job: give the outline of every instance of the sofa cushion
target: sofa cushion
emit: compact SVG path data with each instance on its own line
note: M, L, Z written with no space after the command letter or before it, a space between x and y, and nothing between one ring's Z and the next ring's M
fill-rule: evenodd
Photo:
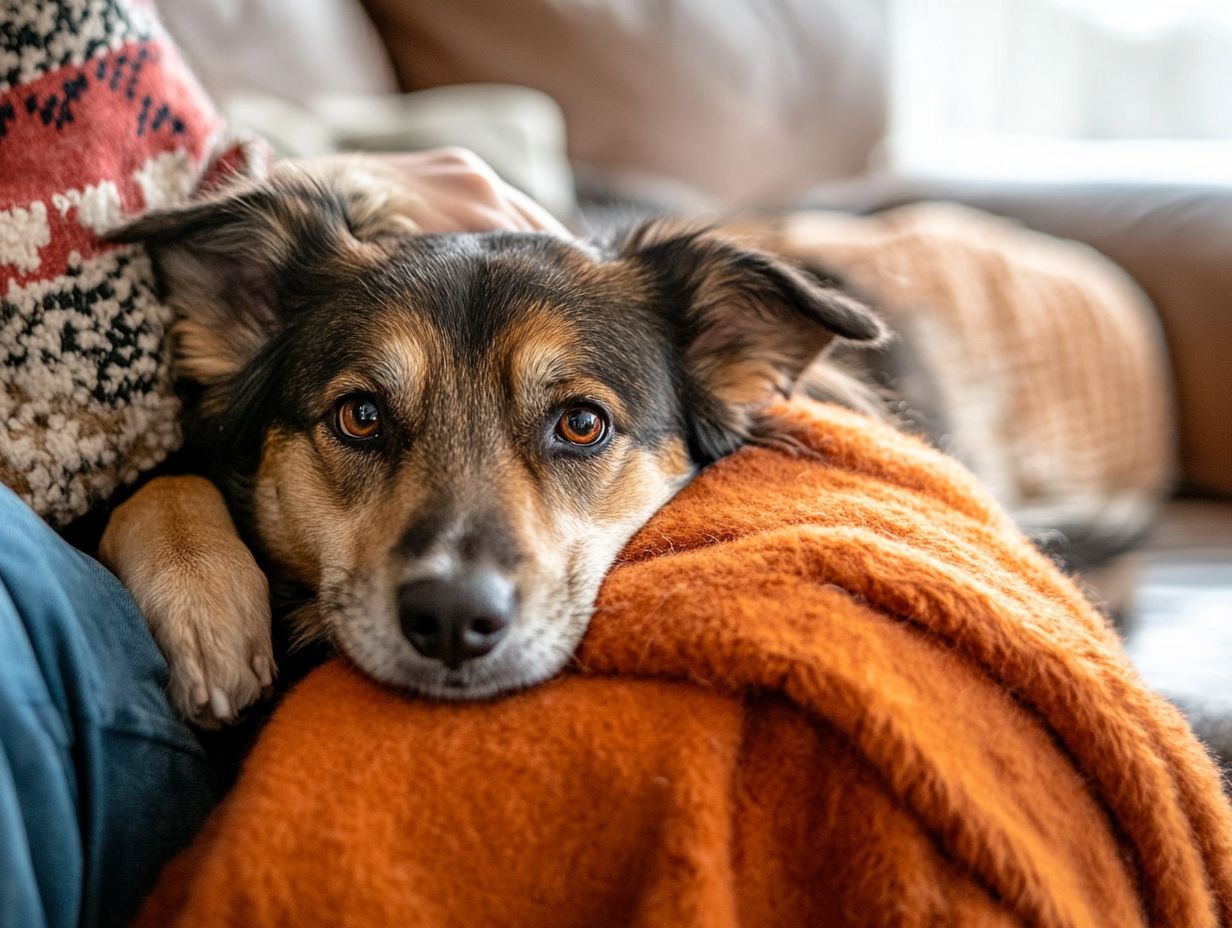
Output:
M567 119L570 153L579 166L622 178L650 175L684 181L723 201L744 201L787 197L816 182L861 172L886 123L879 5L858 2L816 3L811 0L746 0L717 6L709 0L609 0L581 3L487 0L456 4L429 3L424 0L365 0L387 45L405 90L465 83L512 83L544 90L560 103Z

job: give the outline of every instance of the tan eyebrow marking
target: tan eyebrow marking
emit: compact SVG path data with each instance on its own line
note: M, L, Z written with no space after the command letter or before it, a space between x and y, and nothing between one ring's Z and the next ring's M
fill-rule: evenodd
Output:
M428 376L431 353L434 347L439 345L439 337L434 339L430 326L420 320L392 317L385 325L376 327L363 338L361 359L352 367L337 374L326 386L322 402L328 405L347 393L368 392L387 397L391 403L406 410L412 409L423 391Z
M515 395L524 397L536 390L543 390L548 384L569 378L578 368L580 361L577 334L573 326L550 308L540 306L528 309L524 318L510 325L500 337L497 348L505 354L507 373Z
M580 341L574 326L546 304L530 308L523 319L511 325L501 337L500 346L505 353L507 371L514 396L521 398L534 397L551 401L563 400L573 396L590 397L604 404L619 423L624 420L625 408L618 395L609 387L583 370L584 357L579 349Z
M422 393L428 370L428 355L422 337L400 327L391 331L380 343L372 363L372 374L398 401L409 406Z

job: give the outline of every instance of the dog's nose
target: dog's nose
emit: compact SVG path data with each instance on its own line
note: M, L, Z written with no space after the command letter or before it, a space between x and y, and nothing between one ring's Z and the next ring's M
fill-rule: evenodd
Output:
M472 570L459 577L423 579L403 585L399 590L398 603L402 631L413 647L423 656L441 661L451 669L457 669L463 662L490 653L507 633L513 620L516 603L516 591L511 581L499 571L484 568Z

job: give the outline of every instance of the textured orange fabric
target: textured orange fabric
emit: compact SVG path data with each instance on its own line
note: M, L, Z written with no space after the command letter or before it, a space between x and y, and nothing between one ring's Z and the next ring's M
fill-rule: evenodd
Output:
M640 532L611 573L574 672L527 692L486 704L435 704L386 691L337 661L314 672L290 695L260 739L238 784L197 842L167 870L142 919L143 926L665 926L1169 926L1199 928L1232 922L1232 816L1215 769L1177 711L1142 686L1106 621L1020 536L965 470L910 438L838 408L800 402L782 410L799 447L746 449L710 468Z

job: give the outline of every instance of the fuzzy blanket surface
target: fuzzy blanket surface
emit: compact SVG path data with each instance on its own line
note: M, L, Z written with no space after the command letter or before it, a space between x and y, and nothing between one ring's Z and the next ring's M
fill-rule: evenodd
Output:
M964 469L909 437L835 407L798 402L781 410L799 447L746 449L707 470L639 533L611 572L574 672L533 690L487 704L434 704L389 692L336 661L313 672L274 714L235 788L195 844L168 869L141 919L144 926L696 926L1171 926L1187 928L1232 924L1232 817L1216 770L1175 709L1143 687L1105 619L1019 533Z

